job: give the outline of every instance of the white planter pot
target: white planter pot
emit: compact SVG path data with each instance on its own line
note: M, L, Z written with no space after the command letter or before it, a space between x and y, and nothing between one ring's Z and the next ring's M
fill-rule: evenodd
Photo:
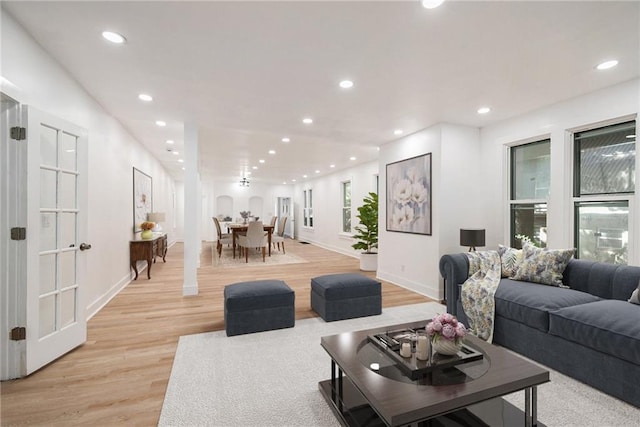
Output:
M378 253L360 253L360 270L365 271L377 271L377 261Z

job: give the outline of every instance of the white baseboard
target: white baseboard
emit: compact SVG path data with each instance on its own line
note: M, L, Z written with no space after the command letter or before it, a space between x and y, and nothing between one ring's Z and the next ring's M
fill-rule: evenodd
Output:
M85 315L87 321L94 316L123 289L132 281L131 275L128 274L111 287L107 292L93 302L87 306ZM142 271L146 269L146 262L143 268L139 270L139 278Z
M376 274L376 277L382 280L384 280L393 284L412 291L438 301L440 300L439 293L438 285L434 288L429 287L422 283L412 281L400 276L399 276L382 271L378 270Z
M353 251L346 250L343 248L331 245L327 245L313 240L305 238L305 239L300 241L302 241L307 242L322 248L335 252L354 258L359 258L358 254L353 252Z
M198 295L198 287L197 282L195 285L183 286L183 296L193 296Z

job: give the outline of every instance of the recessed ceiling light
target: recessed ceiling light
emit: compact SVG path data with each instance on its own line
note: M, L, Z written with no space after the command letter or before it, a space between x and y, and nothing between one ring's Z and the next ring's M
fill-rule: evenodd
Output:
M252 172L250 171L248 171L244 174L248 176L252 174Z
M180 168L183 170L185 170L185 167Z
M431 9L437 8L439 6L445 1L443 0L423 0L422 3L422 5L424 8Z
M490 112L492 110L488 107L482 107L477 110L478 115L479 114L486 114Z
M315 170L315 172L316 174L320 173L320 170Z
M354 161L355 159L356 161L356 157L352 156L351 158L350 156L350 160Z
M610 60L608 61L603 62L599 64L598 64L596 68L599 70L604 70L612 68L619 64L617 60Z
M101 34L105 39L113 43L120 44L124 43L126 41L125 37L120 34L113 32L109 31L105 31Z
M274 150L269 150L268 153L272 155L277 153L276 152L275 150Z
M167 140L166 143L169 144L174 144L174 141L172 140Z
M166 122L159 120L155 122L158 126L162 127L166 126Z
M332 168L335 168L335 164L332 164L328 167Z
M353 81L348 80L344 80L339 83L339 85L340 87L345 89L352 88L354 84Z
M393 131L394 135L401 135L403 134L403 130L401 129L397 129Z
M290 181L295 182L296 182L296 179L293 179Z
M285 181L284 180L283 185L287 185L287 182Z
M175 155L179 155L179 153L180 152L176 151L171 152Z
M285 143L286 143L290 142L290 138L287 137L283 137L281 141Z
M305 124L311 124L313 123L313 119L309 118L305 118L301 121Z
M153 100L152 96L151 96L147 94L140 94L139 93L138 98L143 101L149 102Z
M257 170L259 168L257 166L253 166L252 168L253 170Z
M178 162L182 163L185 161L182 159L178 159Z
M307 175L303 175L303 178L307 178L308 176Z
M263 159L259 159L259 163L263 164L264 162L265 164L265 160Z

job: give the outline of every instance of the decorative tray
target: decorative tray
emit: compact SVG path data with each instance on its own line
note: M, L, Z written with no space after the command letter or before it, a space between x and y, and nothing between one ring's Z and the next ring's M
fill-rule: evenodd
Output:
M425 376L437 370L441 370L463 364L483 359L483 354L477 351L464 343L456 355L448 356L436 353L432 353L428 360L420 360L416 358L415 349L416 332L425 328L419 328L417 329L405 329L376 334L368 335L368 340L380 347L391 359L395 361L400 369L411 379L415 380ZM412 341L412 353L411 357L402 357L399 353L401 338L410 338Z

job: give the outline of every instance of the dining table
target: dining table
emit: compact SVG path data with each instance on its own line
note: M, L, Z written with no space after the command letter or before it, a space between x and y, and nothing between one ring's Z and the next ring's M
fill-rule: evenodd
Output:
M237 257L236 256L236 236L241 233L245 233L248 229L248 223L228 223L227 225L228 231L232 234L232 238L233 258ZM267 232L268 236L268 255L271 256L271 250L272 236L275 226L267 224L263 224L263 229Z

